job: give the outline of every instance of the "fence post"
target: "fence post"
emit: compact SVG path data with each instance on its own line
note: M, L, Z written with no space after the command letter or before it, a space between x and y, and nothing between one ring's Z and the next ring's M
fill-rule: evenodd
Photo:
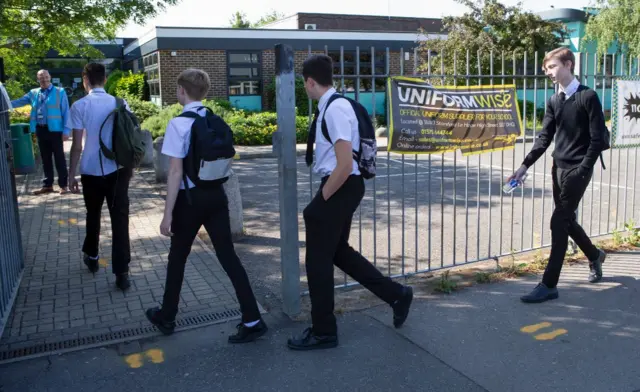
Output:
M298 222L297 177L296 146L295 99L294 51L290 45L276 44L275 49L276 101L278 131L274 138L274 146L277 150L279 175L280 231L283 311L290 317L296 316L300 311L300 278Z

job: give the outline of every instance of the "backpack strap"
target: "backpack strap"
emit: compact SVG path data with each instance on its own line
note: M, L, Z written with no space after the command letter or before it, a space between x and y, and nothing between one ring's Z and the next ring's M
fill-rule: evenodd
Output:
M190 189L186 172L183 168L183 176L182 180L184 185L185 195L187 199L187 203L192 206L192 201L191 196ZM185 111L176 117L190 118L195 120L204 118L196 112L188 110L190 111ZM204 106L196 107L196 110L205 109L210 113L213 114L210 108ZM190 139L190 150L193 143L193 132L191 132Z

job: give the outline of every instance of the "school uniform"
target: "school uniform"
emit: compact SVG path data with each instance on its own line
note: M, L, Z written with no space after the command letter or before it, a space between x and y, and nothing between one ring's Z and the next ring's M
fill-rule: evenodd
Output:
M574 79L566 88L561 86L556 94L549 99L543 122L543 127L531 151L524 159L523 165L529 168L540 158L555 139L552 170L553 194L555 208L550 221L551 235L551 250L548 263L542 279L542 283L535 288L532 293L521 298L525 302L541 302L558 297L557 286L568 245L569 235L590 261L590 281L595 282L601 279L602 275L601 265L605 258L605 253L594 245L576 219L576 211L593 175L594 168L604 145L603 131L605 124L601 104L595 91ZM583 102L584 108L578 101Z
M333 347L337 344L337 325L334 313L334 264L394 308L395 325L400 326L406 317L412 296L411 288L402 285L385 276L370 262L350 246L349 241L352 218L365 194L365 185L356 161L352 160L351 174L341 187L326 201L321 193L329 177L338 164L333 144L322 135L321 124L325 118L330 139L335 143L340 140L351 141L353 150L358 151L360 143L356 114L348 101L344 99L335 99L325 112L327 101L337 91L331 87L319 100L318 109L310 130L310 147L315 140L316 152L316 159L313 171L321 177L321 185L316 195L303 212L306 234L306 250L305 261L311 305L312 327L306 330L300 338L289 339L289 347L302 350Z
M172 214L171 240L164 297L161 309L149 309L147 316L166 334L173 332L177 313L186 262L197 233L203 225L207 231L212 242L219 262L229 277L234 287L242 314L242 322L237 328L242 328L243 323L254 323L260 319L257 329L266 331L266 326L262 321L255 297L245 270L236 254L232 240L227 196L222 184L208 188L199 188L187 177L191 203L189 203L185 190L185 181L181 181L180 187ZM187 155L189 150L193 118L177 117L169 122L165 132L162 153L170 157L184 159ZM201 102L193 102L184 106L183 111L193 111L204 117L206 111Z
M128 278L129 264L131 260L129 226L130 203L128 193L132 170L118 166L116 162L105 157L100 148L100 130L102 126L102 141L111 150L114 115L105 120L116 107L116 99L102 88L94 88L84 97L74 103L70 109L69 127L73 129L84 129L84 145L80 162L80 171L83 196L87 212L86 219L86 235L82 249L85 254L85 263L93 273L99 269L98 262L101 212L105 199L110 214L112 230L112 272L120 279L116 282L122 289L129 287ZM130 110L125 100L125 107Z

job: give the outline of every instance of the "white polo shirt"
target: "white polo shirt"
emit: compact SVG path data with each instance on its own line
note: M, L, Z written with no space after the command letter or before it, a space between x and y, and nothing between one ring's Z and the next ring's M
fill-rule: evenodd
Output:
M326 123L329 136L334 144L339 140L344 140L352 143L352 150L359 151L360 145L360 141L357 117L350 103L345 99L339 98L334 100L325 112L325 108L328 100L337 91L332 87L320 98L318 106L319 112L316 128L316 158L313 171L322 177L330 175L337 166L337 161L335 153L334 145L325 138L322 133L322 119L326 116ZM352 159L352 175L360 175L357 162Z
M104 88L95 88L90 91L88 95L80 99L73 104L70 110L70 115L67 121L67 126L72 129L84 129L84 146L80 163L80 174L95 176L102 176L101 160L105 175L115 172L117 168L115 161L108 159L101 153L99 139L100 141L100 128L105 119L116 107L116 99L111 95L107 94ZM114 116L110 116L102 130L102 140L109 149L112 149L112 140L113 122ZM125 99L124 106L130 111L129 106Z
M174 117L168 124L165 132L162 150L162 153L168 156L182 159L186 157L190 146L191 129L194 119L182 117ZM195 110L196 108L205 106L199 101L184 105L183 112L190 111L195 112L204 117L206 114L206 109ZM195 186L187 176L189 188L193 188ZM184 189L184 181L180 182L180 189Z

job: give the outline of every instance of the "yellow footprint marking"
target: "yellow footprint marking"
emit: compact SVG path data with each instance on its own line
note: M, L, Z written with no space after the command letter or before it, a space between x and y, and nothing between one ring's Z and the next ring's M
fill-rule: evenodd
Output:
M521 328L520 331L526 333L533 333L541 329L549 327L552 325L550 322L544 322L540 323L526 326Z
M164 355L162 350L158 349L150 349L145 352L147 358L149 358L152 362L156 364L163 363L164 361Z
M568 331L565 329L558 329L547 333L543 333L535 336L536 341L537 340L551 340L559 336L567 333Z
M64 225L66 222L63 220L58 220L58 224L60 225Z
M73 218L72 218L67 221L71 224L75 224L73 225L77 224L77 219Z
M134 354L130 355L125 358L125 362L132 368L136 369L139 368L143 366L143 356L140 354Z
M108 265L108 263L106 259L102 258L100 258L98 262L100 266L105 267L109 266Z

